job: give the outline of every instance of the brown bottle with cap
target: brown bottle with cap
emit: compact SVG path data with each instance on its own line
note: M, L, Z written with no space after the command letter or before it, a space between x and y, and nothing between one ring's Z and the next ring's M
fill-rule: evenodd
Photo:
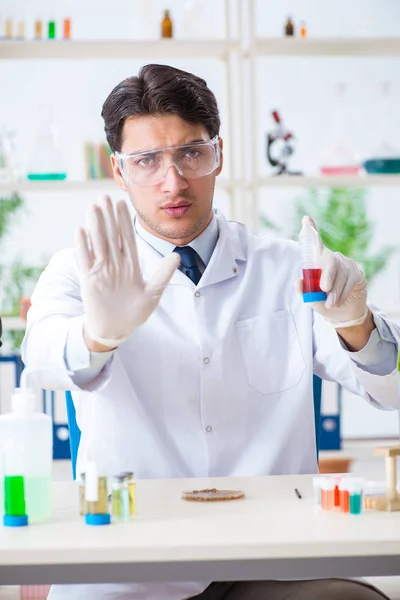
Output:
M285 27L285 35L288 36L294 36L294 26L292 21L290 17L288 17Z
M164 16L161 25L161 37L164 38L172 38L173 36L173 24L171 19L169 10L165 10L164 12Z

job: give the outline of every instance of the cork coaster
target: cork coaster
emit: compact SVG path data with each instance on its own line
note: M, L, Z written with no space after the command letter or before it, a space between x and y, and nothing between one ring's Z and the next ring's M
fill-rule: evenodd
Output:
M205 502L216 501L227 501L241 499L245 497L244 491L234 490L220 490L213 488L209 489L186 491L182 492L182 500Z

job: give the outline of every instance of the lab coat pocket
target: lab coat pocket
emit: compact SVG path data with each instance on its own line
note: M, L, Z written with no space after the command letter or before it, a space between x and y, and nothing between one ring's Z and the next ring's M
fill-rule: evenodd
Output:
M305 370L305 364L296 327L291 313L285 309L264 316L251 318L236 323L236 329L246 371L249 385L263 394L271 394L284 391L297 385Z

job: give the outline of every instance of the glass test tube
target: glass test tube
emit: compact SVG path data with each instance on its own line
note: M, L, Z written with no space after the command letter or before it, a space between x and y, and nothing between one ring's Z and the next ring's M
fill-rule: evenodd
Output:
M350 514L360 514L363 509L363 496L364 480L360 478L355 478L347 481L347 487L349 494L349 510Z
M299 238L302 257L303 287L303 298L304 302L312 302L325 301L327 297L326 293L321 290L320 284L322 261L322 250L319 235L310 218L305 216L302 221L302 227Z

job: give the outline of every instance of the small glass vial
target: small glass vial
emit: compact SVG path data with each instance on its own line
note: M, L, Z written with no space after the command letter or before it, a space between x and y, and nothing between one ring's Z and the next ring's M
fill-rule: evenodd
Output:
M306 38L308 33L307 30L306 24L303 20L301 23L300 32L301 39L302 38Z
M86 514L86 494L85 477L85 473L81 473L79 485L79 501L80 515L83 516Z
M319 235L312 221L308 215L302 218L302 227L299 238L302 257L303 277L303 302L316 302L325 301L327 297L326 293L321 290L320 285L320 281L322 270L322 248Z
M43 36L43 23L41 19L40 18L36 18L34 25L34 39L37 40L41 40Z
M8 39L12 39L13 37L13 20L11 17L7 17L5 21L5 38Z
M85 493L86 505L85 522L89 525L108 525L111 521L108 509L108 494L107 477L98 477L97 464L93 461L88 461L86 465L85 482Z
M161 24L161 37L164 38L172 38L173 36L173 25L169 10L165 10L163 18Z
M346 479L342 479L339 485L339 490L340 508L341 512L348 513L350 512L349 496L349 492L347 488L347 481Z
M294 31L294 25L292 21L291 17L288 17L285 26L285 36L294 36L295 32Z
M52 19L48 21L48 39L55 39L56 37L56 21L53 19Z
M335 483L333 479L327 478L322 478L321 485L321 505L322 509L327 510L333 510L334 506L334 493Z
M69 18L64 18L63 23L63 39L66 40L70 40L71 38L71 19Z
M364 479L360 478L352 478L347 481L347 488L349 495L349 510L350 514L360 514L363 510L363 497Z
M319 476L315 476L314 478L313 476L313 484L314 494L315 504L318 506L322 505L321 504L321 482L323 478Z
M112 485L112 516L118 521L128 521L130 516L129 503L129 490L126 481L125 475L121 474L114 477Z
M135 515L136 511L136 484L134 478L134 474L135 473L131 472L124 473L125 481L128 487L129 495L129 512L130 516Z

